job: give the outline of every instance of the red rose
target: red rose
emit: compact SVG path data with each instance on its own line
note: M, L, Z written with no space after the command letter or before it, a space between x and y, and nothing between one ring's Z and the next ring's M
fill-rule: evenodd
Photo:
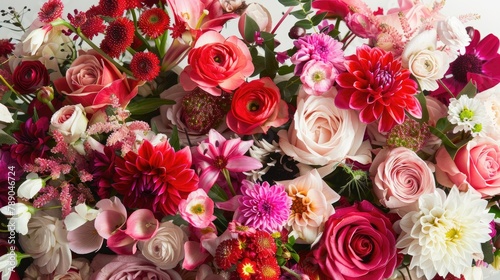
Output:
M246 44L235 36L231 36L227 39L217 32L213 31L208 31L197 39L193 49L189 52L188 59L189 65L185 67L180 76L180 81L186 91L194 90L197 86L206 91L214 95L220 95L221 91L217 86L226 91L232 91L239 87L254 71L254 67L252 63L251 55Z
M278 127L288 121L288 107L285 101L281 99L279 89L270 78L266 77L261 79L252 81L244 84L237 89L232 98L231 110L228 112L226 121L229 128L238 134L247 135L258 133L266 133L271 126Z
M40 61L36 60L37 61L24 61L16 67L13 73L12 78L14 85L14 89L20 93L25 94L34 93L38 89L43 86L49 85L50 80L48 71L44 65Z
M92 114L105 107L112 104L112 96L114 95L118 100L121 107L125 108L133 97L137 95L139 83L135 80L127 78L126 74L122 73L109 61L104 58L95 51L92 50L87 52L81 52L77 59L71 65L67 71L65 77L55 80L54 85L59 92L65 95L75 104L81 103L84 106L87 113Z
M363 201L352 206L338 209L328 220L325 225L325 229L317 248L313 253L322 271L329 279L342 280L368 280L389 278L393 273L399 262L396 247L396 234L392 228L393 224L389 218L380 210L367 201Z

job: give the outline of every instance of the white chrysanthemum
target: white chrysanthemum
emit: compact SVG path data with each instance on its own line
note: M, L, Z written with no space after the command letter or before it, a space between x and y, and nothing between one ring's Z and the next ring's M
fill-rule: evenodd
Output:
M443 277L450 273L458 277L471 267L474 258L483 258L481 243L490 240L490 223L493 219L494 215L488 212L486 200L482 199L480 194L471 188L466 192L459 192L458 187L453 187L447 197L443 189L437 189L434 193L422 195L419 199L419 211L413 211L405 215L400 222L402 232L397 243L397 247L402 249L402 253L412 256L410 269L416 268L418 278L424 275L427 279L431 279L437 274Z
M270 168L275 166L278 160L269 156L274 153L279 154L283 154L277 142L273 140L272 143L270 143L264 139L262 140L258 140L254 139L254 144L250 147L249 152L250 156L258 160L263 164L263 168L259 170L254 170L247 172L243 172L248 176L250 176L253 181L262 180L262 176L266 174Z
M450 103L448 107L448 119L451 124L455 124L456 126L453 131L455 133L462 131L471 132L472 136L482 136L484 137L491 126L491 121L488 116L487 111L482 102L476 99L463 95L458 99L454 98L450 99Z

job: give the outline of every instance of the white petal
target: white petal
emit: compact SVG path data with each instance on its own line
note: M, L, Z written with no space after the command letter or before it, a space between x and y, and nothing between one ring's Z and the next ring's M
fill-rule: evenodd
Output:
M43 180L41 179L28 179L19 186L18 191L18 196L21 198L31 199L32 198L38 193L43 186Z
M26 235L28 232L28 224L31 217L31 213L27 212L25 212L17 218L15 222L16 230L19 233L23 235Z
M87 222L86 219L85 219L78 214L74 212L72 212L65 218L64 223L66 225L66 229L69 231L71 231L81 226Z
M11 123L15 122L14 121L11 114L6 106L2 104L0 104L0 122Z

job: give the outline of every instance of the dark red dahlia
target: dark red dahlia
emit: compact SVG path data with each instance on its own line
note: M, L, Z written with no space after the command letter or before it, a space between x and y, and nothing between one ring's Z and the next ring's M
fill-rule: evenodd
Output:
M142 80L150 81L156 78L160 71L160 62L158 57L154 53L148 52L138 52L134 54L130 63L130 68L135 78Z
M167 142L154 146L148 141L144 141L138 150L138 153L131 151L126 154L124 158L117 157L115 164L115 171L113 187L123 196L124 205L130 208L144 208L149 209L156 213L162 213L168 215L174 215L177 211L179 203L182 199L186 199L189 193L197 189L199 180L194 170L190 168L192 163L191 153L188 147L176 152Z
M347 71L342 73L337 76L336 81L338 85L338 93L335 99L336 106L343 109L354 109L360 111L360 120L365 123L371 123L377 120L379 121L378 128L379 132L387 132L397 124L401 124L405 119L405 111L417 118L421 118L422 112L421 106L415 95L417 92L417 83L411 79L409 70L402 68L400 62L394 58L392 52L387 52L379 48L372 48L365 45L357 48L356 54L346 57L345 63Z
M41 22L45 23L49 23L58 18L61 17L63 10L64 6L61 0L49 0L43 4L38 14L38 17Z
M224 270L229 269L233 265L235 265L242 255L242 250L239 246L238 239L226 239L219 244L216 250L215 257L215 264L220 268Z
M156 38L162 35L166 31L168 27L170 22L170 18L166 12L162 9L158 8L152 8L144 11L139 17L138 26L143 33L147 36L151 38Z
M36 158L44 156L50 149L48 142L51 138L48 133L50 123L48 118L43 117L35 122L32 118L28 119L26 122L21 124L19 131L14 132L13 135L17 142L17 143L10 146L11 157L15 159L21 167L27 164L33 163Z
M105 36L100 46L102 50L112 57L117 58L125 51L127 47L131 46L134 38L134 24L131 20L124 17L120 17L110 23L105 32Z
M473 30L470 43L466 48L464 54L458 56L456 60L452 62L442 81L455 97L465 86L470 81L474 82L479 92L486 90L500 83L500 69L498 66L500 63L500 54L498 53L500 46L500 39L491 33L482 39L478 30ZM436 97L445 104L449 104L450 93L442 86L430 95Z
M112 17L121 17L123 14L128 5L126 0L99 0L99 6L101 10L102 15Z
M256 258L261 259L269 257L273 257L276 253L277 247L274 239L269 232L262 231L258 230L250 239L248 246L249 250L256 253Z
M0 57L6 57L11 54L12 54L13 51L15 46L14 45L11 41L13 39L0 39Z
M114 172L116 155L114 148L108 146L104 146L104 153L97 152L93 153L93 164L92 168L93 182L97 187L97 192L98 196L102 199L106 198L110 198L110 193L112 189L112 180Z

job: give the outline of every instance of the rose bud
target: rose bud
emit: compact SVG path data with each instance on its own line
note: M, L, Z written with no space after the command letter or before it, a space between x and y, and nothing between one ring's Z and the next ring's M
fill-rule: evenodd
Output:
M258 30L253 30L254 32L252 34L256 31L270 32L272 28L272 20L271 15L265 7L260 4L256 3L250 3L241 16L239 20L238 25L239 31L242 37L248 40L254 38L245 38L245 27L248 16L258 25Z

